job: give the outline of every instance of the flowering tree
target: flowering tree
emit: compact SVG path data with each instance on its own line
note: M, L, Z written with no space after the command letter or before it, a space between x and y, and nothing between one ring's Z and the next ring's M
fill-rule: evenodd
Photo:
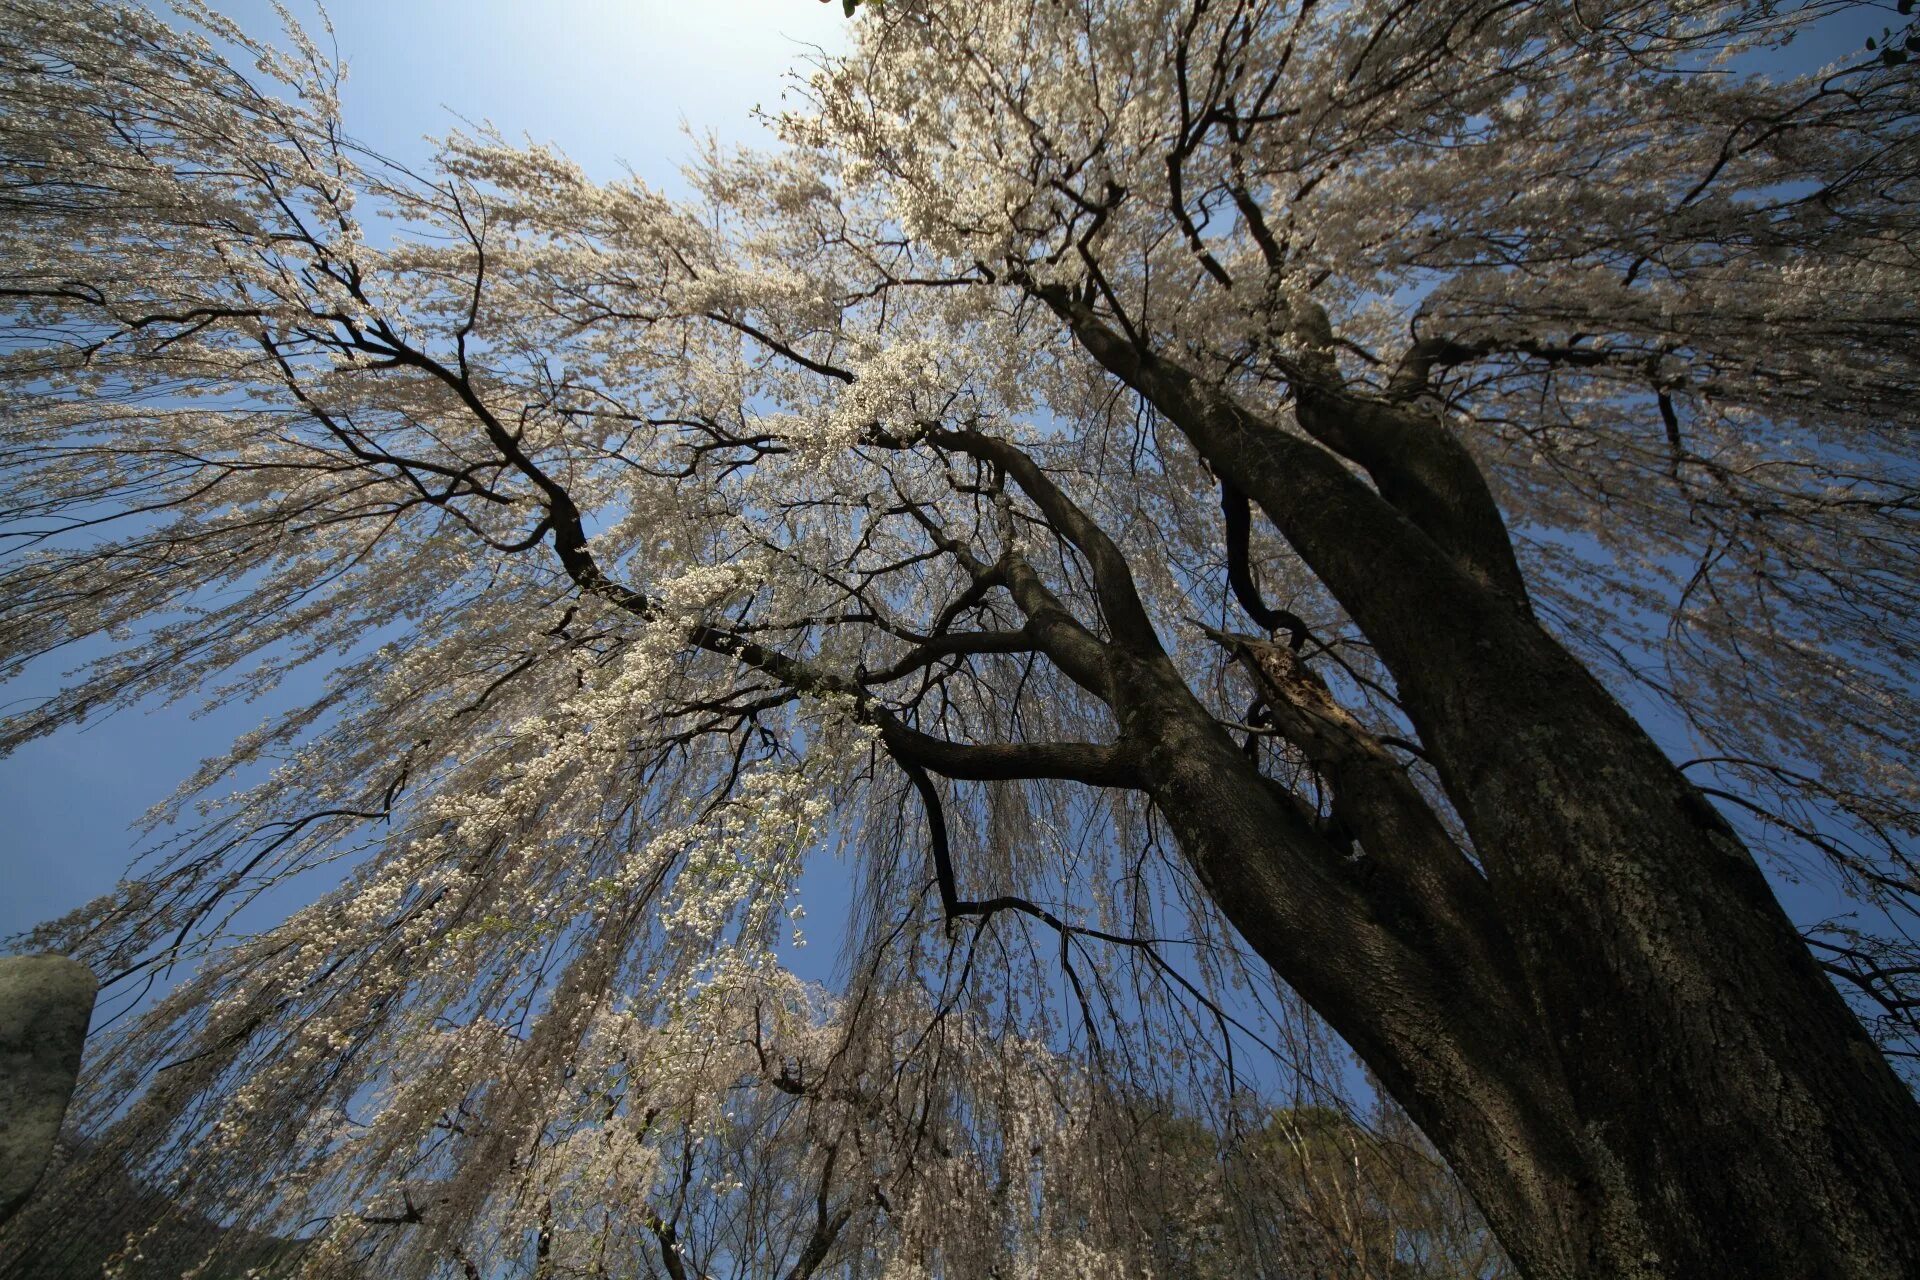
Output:
M4 722L7 745L149 696L252 697L302 662L330 663L325 694L206 764L154 818L172 837L119 892L31 936L125 983L191 958L193 976L98 1049L86 1098L93 1168L144 1169L214 1217L319 1233L299 1265L588 1274L1285 1274L1273 1177L1195 1183L1194 1142L1233 1144L1261 1087L1249 1049L1299 1047L1292 1075L1311 1077L1324 1018L1439 1149L1526 1276L1904 1276L1920 1263L1920 1111L1889 1059L1911 1054L1915 829L1916 363L1915 77L1887 59L1788 75L1791 37L1845 5L1071 1L863 6L853 54L822 65L778 155L710 155L687 206L488 134L454 135L416 172L352 143L331 65L296 31L281 50L192 5L186 33L118 5L0 1L6 412L5 672L76 641L110 642L61 692ZM860 885L843 994L810 990L779 963L801 865L841 849ZM1837 879L1867 914L1794 926L1754 854ZM305 872L338 885L264 934L230 936L228 911ZM1676 766L1621 700L1691 750ZM1448 1244L1458 1274L1499 1264ZM1388 1226L1381 1268L1414 1247Z

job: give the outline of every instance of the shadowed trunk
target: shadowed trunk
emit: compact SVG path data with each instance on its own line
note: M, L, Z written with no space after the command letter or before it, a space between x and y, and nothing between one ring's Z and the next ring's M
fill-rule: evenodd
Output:
M1177 425L1219 475L1261 509L1374 644L1473 844L1477 871L1439 834L1416 791L1393 786L1368 737L1301 674L1250 651L1281 730L1333 781L1337 813L1360 838L1366 855L1352 863L1263 782L1224 734L1182 730L1185 713L1163 701L1149 789L1224 909L1256 949L1346 1037L1447 1156L1528 1276L1894 1277L1920 1274L1920 1108L1812 959L1738 835L1605 689L1530 616L1497 512L1466 451L1413 409L1319 388L1300 412L1310 440L1268 422L1172 363L1136 348L1065 293L1040 291L1089 353ZM1376 488L1356 477L1330 447L1366 467Z

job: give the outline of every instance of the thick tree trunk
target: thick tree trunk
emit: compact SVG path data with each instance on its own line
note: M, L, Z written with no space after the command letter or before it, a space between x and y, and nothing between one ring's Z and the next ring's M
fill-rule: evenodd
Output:
M1072 299L1046 294L1089 353L1174 421L1223 479L1253 499L1374 644L1474 844L1478 889L1430 873L1437 859L1359 760L1318 760L1324 769L1348 768L1347 798L1372 814L1376 834L1355 870L1312 833L1220 734L1190 729L1173 695L1161 698L1150 789L1221 905L1252 945L1342 1033L1448 1157L1528 1276L1906 1277L1920 1274L1920 1108L1813 961L1739 837L1597 681L1530 617L1492 501L1457 443L1420 439L1407 411L1317 389L1300 411L1309 434L1369 468L1371 488L1321 445L1274 426L1171 363L1136 349ZM1310 752L1326 752L1303 702L1283 731ZM1396 448L1417 453L1421 465L1395 470Z
M1654 1247L1656 1275L1909 1276L1920 1274L1920 1109L1811 958L1736 834L1586 671L1529 621L1511 613L1486 621L1472 648L1454 653L1451 679L1419 700L1453 704L1443 717L1423 707L1414 713L1485 860L1538 1013L1564 1071L1581 1127L1618 1165Z
M1126 673L1130 715L1153 727L1146 765L1148 789L1211 895L1247 942L1343 1036L1456 1167L1514 1259L1532 1277L1649 1275L1637 1262L1646 1249L1631 1224L1609 1220L1620 1212L1618 1194L1595 1194L1591 1184L1607 1158L1583 1137L1552 1046L1533 1016L1524 983L1489 901L1432 884L1410 889L1390 853L1353 859L1321 836L1282 792L1266 783L1169 670ZM1617 1187L1621 1175L1612 1169L1605 1184Z
M1890 1277L1920 1274L1919 1226L1911 1099L1809 959L1746 854L1709 810L1682 813L1680 838L1661 830L1660 804L1679 806L1670 777L1639 776L1598 731L1494 820L1531 831L1603 819L1564 796L1592 790L1572 776L1585 768L1614 787L1649 839L1622 841L1637 858L1611 857L1562 847L1560 881L1510 886L1497 917L1398 874L1390 856L1347 858L1256 776L1232 742L1171 695L1142 701L1158 724L1149 789L1211 892L1241 933L1352 1045L1455 1166L1523 1273L1533 1277ZM1665 861L1673 871L1654 876L1643 863Z
M1667 838L1639 846L1651 859L1692 860L1690 888L1636 869L1590 879L1569 849L1563 882L1508 891L1500 921L1477 921L1495 940L1453 956L1404 942L1430 919L1460 919L1430 888L1372 933L1333 906L1339 891L1301 878L1273 849L1279 802L1235 771L1232 746L1200 748L1170 734L1169 762L1154 774L1156 799L1234 925L1350 1042L1450 1160L1527 1276L1907 1276L1919 1274L1913 1148L1902 1143L1913 1103L1818 971L1794 973L1804 952L1744 851L1706 813L1690 849ZM1662 779L1629 780L1618 757L1590 747L1554 770L1597 770L1653 830ZM1527 807L1565 817L1571 781L1549 778ZM1367 872L1327 847L1321 866L1344 891ZM1510 943L1525 993L1513 998L1489 973ZM1542 813L1503 815L1538 830ZM1292 918L1304 897L1315 928Z

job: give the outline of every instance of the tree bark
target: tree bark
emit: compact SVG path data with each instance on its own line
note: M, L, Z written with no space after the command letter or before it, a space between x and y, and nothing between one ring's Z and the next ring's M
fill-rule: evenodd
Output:
M1367 884L1324 839L1317 851L1225 735L1184 729L1177 699L1162 697L1148 788L1234 925L1345 1036L1452 1163L1527 1276L1903 1277L1920 1274L1920 1108L1812 959L1738 835L1596 679L1534 620L1508 575L1511 552L1483 480L1462 471L1465 449L1427 440L1405 473L1375 439L1344 461L1328 449L1369 429L1370 415L1410 412L1317 388L1306 438L1282 429L1173 363L1138 349L1065 294L1041 291L1085 349L1183 431L1220 477L1251 497L1374 644L1471 840L1484 896L1468 887L1363 751L1283 698L1280 727L1310 752L1347 750L1345 797L1375 828L1367 853L1380 872Z
M1482 885L1449 903L1450 886L1409 884L1395 877L1391 857L1353 859L1316 831L1283 790L1265 781L1170 669L1128 671L1123 718L1153 726L1144 762L1145 786L1210 895L1246 941L1346 1039L1461 1174L1509 1252L1529 1276L1633 1275L1637 1248L1624 1255L1612 1244L1628 1232L1599 1229L1593 1218L1611 1207L1587 1193L1582 1174L1605 1156L1586 1150L1555 1055L1530 1011L1527 993Z

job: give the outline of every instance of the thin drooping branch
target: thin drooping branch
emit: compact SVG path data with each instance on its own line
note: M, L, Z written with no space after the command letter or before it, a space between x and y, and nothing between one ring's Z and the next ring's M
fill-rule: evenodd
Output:
M984 925L1004 911L1035 919L1059 935L1063 948L1082 938L1139 951L1160 978L1208 1011L1224 1033L1228 1027L1258 1039L1258 1034L1203 991L1159 952L1161 939L1132 936L1070 922L1053 911L1017 894L1001 894L980 900L960 897L944 805L937 787L927 770L911 759L895 758L916 791L927 826L929 855L933 863L943 919L949 923L972 917Z

